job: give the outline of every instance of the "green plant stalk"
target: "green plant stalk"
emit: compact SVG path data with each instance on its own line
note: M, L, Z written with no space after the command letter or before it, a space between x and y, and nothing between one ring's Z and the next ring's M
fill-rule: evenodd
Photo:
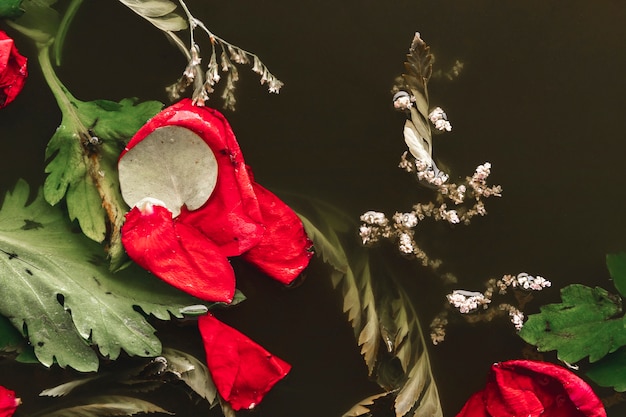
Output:
M56 66L60 66L62 58L62 51L65 41L66 36L70 26L78 10L82 4L84 0L72 0L65 13L60 23L59 28L57 32L55 37L56 41L54 43L54 51L55 62Z

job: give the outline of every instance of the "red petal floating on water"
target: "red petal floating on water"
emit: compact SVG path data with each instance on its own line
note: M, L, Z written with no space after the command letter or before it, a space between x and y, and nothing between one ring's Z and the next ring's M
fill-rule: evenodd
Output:
M14 100L21 91L24 85L27 74L27 59L19 53L17 49L14 45L14 41L4 32L0 30L0 108L4 107Z
M313 253L312 244L305 232L301 221L295 213L288 206L272 193L258 184L252 183L257 196L266 227L266 232L260 243L244 254L244 259L256 265L263 271L273 278L285 284L291 283L307 266Z
M164 281L190 294L207 301L231 303L235 290L235 278L233 269L227 259L216 245L195 229L172 219L171 212L164 207L147 203L142 207L135 207L126 216L126 221L122 228L122 242L129 256L142 267L149 270Z
M209 314L199 318L198 324L203 340L206 353L207 365L218 391L223 398L230 403L234 410L249 409L257 405L271 388L288 373L291 367L288 363L273 355L243 334L221 322Z
M195 227L217 244L225 256L236 256L248 250L259 242L264 232L263 221L256 196L254 193L241 151L232 131L224 116L215 110L205 107L193 106L190 99L185 99L167 108L155 116L137 132L119 158L124 158L126 152L157 129L164 126L178 126L189 129L201 137L209 146L214 153L218 164L218 174L216 186L208 201L197 210L189 211L184 208L177 220Z
M11 417L14 413L17 407L21 404L21 400L15 397L15 392L4 387L0 386L0 417Z
M494 364L491 369L489 380L484 390L473 395L456 417L520 417L606 417L606 412L601 402L588 384L572 372L562 367L546 362L523 360L515 360Z

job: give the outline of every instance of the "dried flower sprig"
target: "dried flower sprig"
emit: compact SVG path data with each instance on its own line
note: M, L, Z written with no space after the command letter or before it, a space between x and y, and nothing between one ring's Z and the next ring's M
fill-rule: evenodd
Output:
M211 32L203 22L192 15L189 9L183 0L178 0L189 22L189 46L171 31L166 32L188 59L188 63L180 78L173 84L167 88L169 98L173 101L179 99L189 86L193 85L192 101L196 105L203 106L213 92L216 84L225 76L225 84L221 97L224 101L224 107L234 111L236 102L235 91L239 75L237 64L246 65L252 65L252 71L260 75L260 85L267 85L270 93L278 94L284 83L273 75L257 55L230 43ZM203 31L209 38L211 45L211 54L205 71L201 66L201 59L200 48L195 40L195 29Z
M403 213L396 212L390 221L382 212L370 211L363 214L360 218L363 223L360 227L359 234L364 245L371 245L383 240L391 240L396 242L399 250L402 254L413 257L421 261L422 265L427 266L435 270L441 265L441 261L431 259L419 246L414 239L416 226L428 217L438 221L446 221L452 225L463 223L467 225L475 215L483 216L487 214L483 199L493 196L501 196L502 190L500 186L489 186L487 182L491 166L488 162L477 167L475 172L472 176L468 176L462 184L448 183L447 179L435 175L432 169L420 161L407 159L405 151L399 166L410 172L416 172L418 180L430 182L438 192L436 202L422 203L415 204L412 211Z
M532 276L523 272L516 275L505 275L499 279L491 279L487 281L485 292L461 290L454 290L446 296L449 304L443 311L434 318L430 325L432 344L437 344L444 341L446 333L445 329L448 323L449 307L454 307L467 322L489 321L506 313L517 331L523 327L524 317L523 308L530 299L528 292L539 291L551 286L551 282L540 276ZM510 288L515 290L516 305L509 303L499 303L496 308L490 309L495 294L505 296Z

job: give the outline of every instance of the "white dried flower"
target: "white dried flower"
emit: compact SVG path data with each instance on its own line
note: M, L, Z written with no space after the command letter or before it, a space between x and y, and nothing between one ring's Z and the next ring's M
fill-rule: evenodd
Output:
M406 110L410 109L413 105L411 97L406 91L398 91L393 97L393 104L395 109L402 110Z
M435 127L437 129L441 131L445 130L446 131L451 131L452 127L448 120L446 114L441 107L437 107L432 110L428 117Z
M418 219L415 213L410 212L408 213L397 213L393 216L394 222L404 228L412 228L418 225Z
M414 247L412 237L407 233L401 233L399 237L399 250L403 253L408 254L412 254L414 251Z
M360 216L360 220L367 224L374 225L381 227L384 227L388 225L388 220L384 213L373 211L368 211Z
M448 302L458 309L460 313L466 314L473 310L477 309L480 306L484 306L486 309L486 305L492 301L485 297L484 294L477 292L473 292L462 290L456 290L447 295Z

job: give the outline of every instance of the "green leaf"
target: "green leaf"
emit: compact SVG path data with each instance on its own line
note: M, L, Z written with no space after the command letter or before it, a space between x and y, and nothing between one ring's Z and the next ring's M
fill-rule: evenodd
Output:
M162 320L168 320L171 316L182 317L180 310L189 305L202 304L198 300L171 287L135 266L116 274L110 272L101 256L102 250L99 245L72 231L61 210L49 206L39 194L33 202L27 205L30 190L25 182L19 181L13 192L7 193L0 214L0 286L12 297L5 297L0 305L0 314L8 317L13 325L27 336L39 361L49 367L56 360L61 367L70 366L80 371L95 371L98 367L98 357L90 345L96 345L103 356L116 359L122 349L131 355L154 356L160 353L161 345L152 327L135 307Z
M173 414L150 402L132 397L117 395L90 397L90 403L83 405L78 405L57 410L49 413L45 413L42 417L92 417L115 416L130 416L141 413L160 413L172 415Z
M592 288L578 284L574 284L566 287L561 290L562 303L552 304L541 307L539 314L530 315L519 334L525 341L537 347L539 351L557 350L559 359L569 363L574 363L588 356L590 362L596 362L608 353L613 352L621 346L626 345L626 331L623 318L614 318L622 312L621 299L598 287Z
M123 251L120 240L120 230L127 208L121 196L117 171L117 160L128 139L151 117L162 109L162 104L155 101L137 103L135 99L124 99L118 103L104 100L88 102L80 102L66 92L65 100L58 100L63 116L61 124L47 146L46 157L49 161L45 171L49 174L44 185L44 193L46 200L54 206L65 197L70 219L76 219L85 235L96 242L102 242L108 237L110 248L109 252L113 265L119 267L123 256Z
M21 17L13 21L9 20L7 24L39 44L48 44L53 41L58 29L60 21L60 16L58 12L51 7L58 0L23 0L21 5L24 12Z
M369 252L362 247L348 249L346 244L355 240L342 237L344 233L356 234L357 226L349 217L324 203L313 203L314 213L303 215L301 209L297 209L309 238L313 241L316 254L335 269L330 273L333 285L341 290L344 299L343 310L347 313L369 372L387 392L364 400L345 414L354 416L369 412L369 407L375 399L389 394L395 396L395 413L397 417L408 415L415 417L439 417L443 415L437 388L432 374L427 347L419 321L411 302L393 273L383 274L372 274ZM381 348L381 340L385 341L386 353ZM398 372L397 361L390 359L398 359L402 369Z
M217 397L217 390L206 365L193 356L185 352L170 348L163 349L162 356L166 358L167 362L167 370L173 373L196 393L207 400L209 404L213 404Z
M626 391L626 348L623 347L615 352L608 355L599 361L591 365L585 374L597 384L604 387L611 387L618 392L622 392Z
M606 257L607 268L608 268L610 275L613 280L614 285L618 291L622 296L626 296L626 253L621 253L617 254L608 254Z
M22 0L4 0L0 2L0 18L8 18L13 19L18 17L22 15L24 11L21 6Z
M123 4L158 28L163 31L179 31L187 28L187 21L182 17L174 12L176 8L176 4L169 0L118 0Z

